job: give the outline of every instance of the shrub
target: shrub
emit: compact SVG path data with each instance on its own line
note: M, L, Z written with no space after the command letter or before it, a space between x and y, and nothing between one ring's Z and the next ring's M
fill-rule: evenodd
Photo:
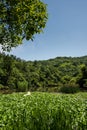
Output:
M0 90L4 88L4 87L1 83L0 86Z
M18 91L24 92L28 90L28 83L25 79L25 81L18 81L17 83Z
M60 92L65 93L76 93L80 91L79 86L78 84L67 84L63 85L60 89Z
M87 79L84 79L84 82L83 87L86 88L87 88Z

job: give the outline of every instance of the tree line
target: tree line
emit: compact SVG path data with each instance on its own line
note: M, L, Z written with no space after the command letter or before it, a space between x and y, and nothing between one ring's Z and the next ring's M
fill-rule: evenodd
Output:
M0 89L9 89L17 91L26 91L30 90L35 91L35 90L40 91L49 91L47 90L58 91L62 86L66 85L71 86L73 85L74 86L78 85L81 88L87 88L87 56L79 57L57 57L54 59L45 60L39 61L26 61L16 57L17 56L11 55L7 55L4 53L0 53Z

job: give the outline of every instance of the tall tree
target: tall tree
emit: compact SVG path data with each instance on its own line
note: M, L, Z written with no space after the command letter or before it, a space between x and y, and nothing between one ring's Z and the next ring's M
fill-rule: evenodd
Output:
M34 36L34 34L39 33L41 33L46 24L47 20L47 5L40 0L0 0L0 43L2 47L2 49L6 51L10 51L12 47L15 47L22 43L23 39L30 40L30 39L33 40Z

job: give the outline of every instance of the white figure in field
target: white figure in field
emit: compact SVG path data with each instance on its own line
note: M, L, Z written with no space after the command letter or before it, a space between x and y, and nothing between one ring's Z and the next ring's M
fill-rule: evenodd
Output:
M28 96L31 95L31 92L28 91L24 96Z

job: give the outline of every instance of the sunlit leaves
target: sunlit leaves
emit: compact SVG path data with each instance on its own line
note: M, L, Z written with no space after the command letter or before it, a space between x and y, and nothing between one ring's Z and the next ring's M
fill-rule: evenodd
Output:
M21 44L23 39L30 40L30 39L33 40L34 36L34 34L39 33L41 33L46 24L47 20L47 15L46 4L39 0L14 0L16 1L8 0L4 0L0 2L0 44L2 45L2 49L5 50L10 51L12 47L19 46L17 45Z
M11 130L15 129L16 130L56 130L86 130L87 126L87 102L86 97L87 99L87 93L81 93L73 95L54 94L42 93L30 93L32 94L28 96L24 96L24 93L16 94L4 95L0 95L0 126L1 130L7 129Z

